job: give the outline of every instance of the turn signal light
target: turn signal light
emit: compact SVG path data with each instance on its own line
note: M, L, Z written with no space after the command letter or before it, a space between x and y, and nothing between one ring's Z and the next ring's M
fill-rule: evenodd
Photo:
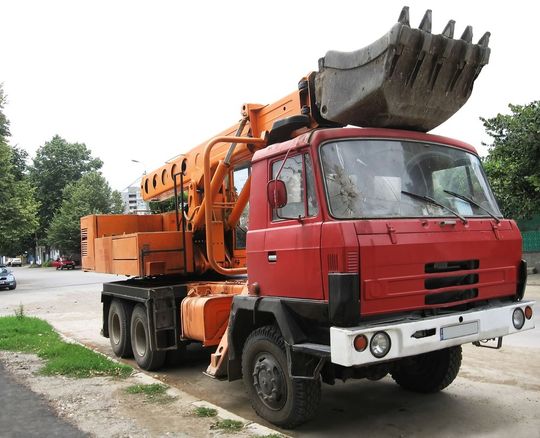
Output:
M360 352L364 351L367 347L368 343L367 339L365 335L359 335L355 337L354 342L354 347L356 351Z
M533 313L532 307L528 306L525 309L524 314L525 312L525 316L529 321L532 317Z

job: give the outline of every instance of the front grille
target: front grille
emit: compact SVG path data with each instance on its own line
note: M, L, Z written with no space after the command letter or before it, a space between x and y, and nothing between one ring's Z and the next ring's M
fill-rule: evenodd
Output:
M441 272L466 271L472 269L478 269L480 266L480 260L462 260L455 262L446 262L426 263L425 270L426 274L435 274Z
M463 261L453 261L441 262L429 263L425 265L425 273L440 273L457 271L462 270L471 270L479 268L479 260L467 260Z
M428 305L443 304L455 302L472 299L478 297L478 289L465 289L467 290L450 291L433 294L425 295L425 304Z
M449 288L459 286L469 286L479 284L479 274L475 272L467 273L460 272L461 275L455 275L460 271L469 271L479 269L480 265L479 260L463 260L459 261L450 261L429 263L425 265L425 274L438 274L451 273L454 275L440 276L428 276L424 281L424 289L431 290ZM443 291L436 293L425 295L425 305L431 305L449 303L472 299L478 297L478 289L474 288L466 288L466 289Z
M425 279L425 288L429 290L437 289L442 288L454 286L469 285L478 283L479 274L467 274L469 275L455 276L446 277L430 278Z

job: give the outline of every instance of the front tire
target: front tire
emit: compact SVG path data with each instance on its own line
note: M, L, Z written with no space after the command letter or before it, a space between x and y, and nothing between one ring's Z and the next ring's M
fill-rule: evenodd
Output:
M425 393L432 393L440 391L450 385L457 376L459 371L462 359L462 350L461 345L408 358L402 359L391 374L394 380L403 388L414 392Z
M293 428L303 423L313 417L319 404L321 396L320 379L294 379L289 376L284 340L278 328L274 326L264 326L253 331L247 339L243 349L242 360L242 370L244 383L253 407L258 415L276 425L286 428Z
M132 305L126 302L117 300L113 300L110 305L108 317L109 339L113 351L117 357L126 358L133 357L131 346L130 325L132 310Z
M158 369L162 367L166 358L166 351L157 351L152 349L150 343L150 333L147 314L144 306L140 304L137 304L132 313L130 329L132 350L135 359L139 367L145 370L149 371Z

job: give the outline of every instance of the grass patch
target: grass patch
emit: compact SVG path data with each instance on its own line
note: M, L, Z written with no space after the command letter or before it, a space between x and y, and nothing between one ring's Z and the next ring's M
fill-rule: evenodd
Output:
M220 420L215 423L211 426L211 429L217 429L222 430L226 432L238 432L243 429L244 425L241 421L226 419L224 420Z
M80 345L63 342L60 337L47 322L37 318L27 317L20 311L16 317L0 317L0 350L4 350L36 354L47 362L40 372L45 375L62 375L79 378L98 376L128 377L132 371L131 367L113 362L107 358Z
M162 384L157 383L153 384L138 384L130 386L126 388L126 392L130 394L145 394L145 401L155 403L169 403L175 400L175 397L169 396L166 392L169 386Z
M212 408L202 406L200 407L196 407L194 411L195 415L199 417L213 417L217 416L217 410Z

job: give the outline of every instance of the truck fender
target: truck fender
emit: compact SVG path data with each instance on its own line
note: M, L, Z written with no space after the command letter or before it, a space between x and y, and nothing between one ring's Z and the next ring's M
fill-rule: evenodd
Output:
M301 326L301 317L291 310L287 304L288 300L276 297L263 297L239 295L234 297L229 320L228 343L229 347L228 358L228 377L230 381L241 378L241 360L244 343L251 332L257 328L267 325L276 325L280 330L285 342L291 377L310 378L316 378L321 367L319 361L308 355L293 351L292 346L307 341L308 337Z

